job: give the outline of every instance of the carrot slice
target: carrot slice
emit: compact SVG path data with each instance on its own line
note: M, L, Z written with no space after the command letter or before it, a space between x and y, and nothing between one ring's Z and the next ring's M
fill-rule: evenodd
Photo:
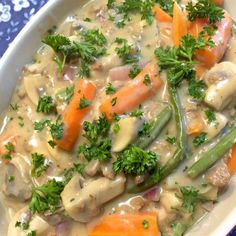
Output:
M166 22L171 23L173 19L172 18L171 16L159 7L160 6L155 5L153 8L153 11L155 15L155 17L158 23L159 22Z
M236 143L232 148L232 149L229 156L227 160L227 165L230 175L233 176L236 172Z
M208 47L203 50L198 50L195 55L196 55L197 60L198 60L204 64L207 68L211 68L213 65L221 60L227 48L227 45L232 35L232 27L233 23L232 19L229 14L225 11L225 14L223 19L217 24L218 28L215 34L212 38L215 44L215 47L213 48Z
M96 225L89 234L89 236L131 236L129 235L136 236L160 236L160 233L158 229L157 222L157 215L154 213L145 213L141 214L132 214L118 215L116 214L112 215L108 215L102 218L101 222Z
M86 80L78 80L80 81L76 84L73 97L65 111L63 117L64 131L62 139L58 140L55 140L57 146L64 150L68 151L72 150L81 130L81 124L83 120L90 110L91 106L88 106L82 109L79 109L79 106L81 99L86 99L91 102L94 98L96 94L96 89L94 85L90 82Z
M201 19L199 18L194 21L192 22L189 22L188 29L189 34L193 36L196 40L198 38L199 34L203 29L205 26L209 26L209 25L206 19Z
M224 0L214 0L214 3L217 5L223 5L224 4Z
M194 120L188 124L187 131L188 135L194 136L198 136L204 129L204 124L202 120Z
M173 10L173 23L172 34L174 45L178 47L180 44L181 38L185 35L187 34L187 30L188 26L186 17L178 4L175 2Z
M141 72L129 83L116 93L110 98L103 102L100 107L100 111L105 114L108 120L112 120L114 114L119 115L132 110L143 102L151 97L156 94L157 90L160 88L163 83L158 75L158 71L156 63L150 63L145 66ZM145 83L145 78L148 78L150 80L148 84Z
M194 66L196 71L196 75L197 79L199 79L200 80L205 73L206 73L208 69L206 68L207 67L201 64L197 64Z

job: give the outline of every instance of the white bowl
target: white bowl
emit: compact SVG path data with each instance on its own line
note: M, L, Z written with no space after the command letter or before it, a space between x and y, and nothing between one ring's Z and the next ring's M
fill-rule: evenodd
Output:
M54 25L58 25L70 13L87 2L86 0L51 0L37 13L16 38L3 56L0 61L0 112L7 108L14 90L16 82L24 65L32 61L32 57L40 46L40 42L42 37L46 31L48 29ZM215 207L213 211L206 216L187 233L186 236L225 236L236 224L236 175L230 183L228 191L222 196L219 202ZM236 5L235 0L226 0L225 6L236 19ZM4 227L2 227L4 223L3 217L4 213L0 205L0 235L6 235L6 233L2 231Z

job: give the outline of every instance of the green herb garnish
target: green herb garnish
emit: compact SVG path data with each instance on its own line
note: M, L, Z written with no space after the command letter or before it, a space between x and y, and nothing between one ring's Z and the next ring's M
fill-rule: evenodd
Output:
M92 102L88 100L85 98L81 98L80 101L79 105L79 109L81 110L91 105Z
M146 151L136 146L133 146L129 148L118 154L118 158L117 159L113 164L113 170L117 173L123 172L127 174L137 175L141 175L153 169L158 165L157 161L159 160L159 156L155 153L150 151Z
M51 96L41 96L39 99L37 107L37 111L36 109L37 112L48 113L52 112L55 108L55 105L53 100Z
M32 194L32 198L29 205L29 209L30 209L32 213L44 213L45 211L49 211L53 213L59 207L60 201L60 195L64 188L64 184L62 182L58 182L54 179L50 180L45 184L41 186L37 187L34 188Z
M215 24L224 18L224 10L220 7L216 5L213 1L214 0L198 0L196 4L192 4L194 3L191 1L186 5L186 9L188 12L188 18L190 21L194 21L198 18L208 19L209 23L211 24Z
M199 147L200 146L204 143L206 142L206 137L207 133L203 132L201 134L193 139L193 144L195 147Z
M36 177L37 178L41 176L43 172L45 172L49 167L50 166L50 162L46 160L45 156L43 154L33 153L31 154L32 162L32 167L33 167L31 171L31 175L32 177Z

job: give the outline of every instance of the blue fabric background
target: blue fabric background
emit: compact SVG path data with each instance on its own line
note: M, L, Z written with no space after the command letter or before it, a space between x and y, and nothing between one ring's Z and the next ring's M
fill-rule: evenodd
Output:
M0 57L1 57L7 48L8 46L18 33L23 27L31 18L47 1L48 0L0 0Z
M9 44L11 43L18 33L31 18L48 0L0 0L0 57L1 57L8 47ZM236 236L236 229L229 235L230 236Z

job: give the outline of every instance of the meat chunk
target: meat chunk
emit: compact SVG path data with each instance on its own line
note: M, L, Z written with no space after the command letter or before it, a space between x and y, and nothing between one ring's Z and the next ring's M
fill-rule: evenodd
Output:
M25 180L21 173L20 172L16 167L14 164L10 163L3 169L4 182L3 183L2 190L4 194L8 197L12 198L17 201L22 202L26 201L26 200L30 199L32 190L30 184L25 182ZM13 178L13 179L11 182L10 179Z
M69 183L65 186L64 190L61 194L62 201L66 211L70 217L77 221L82 222L90 222L91 218L99 214L101 210L102 205L107 202L111 200L119 195L124 192L126 179L124 176L118 176L113 180L109 180L108 178L102 177L88 182L84 182L83 178L78 174L73 177Z
M222 161L219 163L214 167L210 171L207 175L206 178L208 182L214 186L221 188L226 187L224 186L228 185L230 178L230 174L227 167L226 163L223 161Z

